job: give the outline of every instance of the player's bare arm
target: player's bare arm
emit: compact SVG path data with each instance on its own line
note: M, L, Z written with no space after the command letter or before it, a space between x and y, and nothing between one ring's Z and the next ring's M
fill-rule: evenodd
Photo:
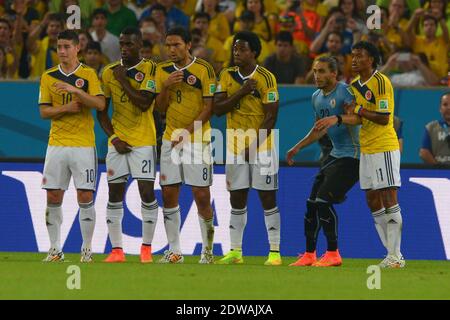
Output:
M361 117L380 125L387 125L389 122L389 113L381 113L370 111L366 109L361 106L356 106L353 112Z
M294 146L286 153L286 160L288 164L290 166L294 164L294 160L293 159L294 157L299 151L315 142L320 139L320 138L326 134L326 129L324 130L316 130L314 126L304 138L303 138Z
M263 105L264 113L264 119L262 123L260 128L258 129L257 142L257 146L259 147L270 135L271 131L275 126L275 125L277 118L279 107L279 101L271 103L265 104ZM261 138L259 132L261 130L265 130L266 134L261 136Z
M134 89L130 83L127 78L127 68L121 65L119 65L113 69L113 74L116 79L122 87L125 93L133 104L137 107L143 112L147 111L150 107L154 99L154 94L150 92L146 91L138 90Z
M243 97L249 94L256 89L257 82L253 79L248 79L244 84L236 93L228 97L226 93L217 93L214 97L214 115L221 116L228 113L232 111Z
M184 76L183 71L179 70L174 72L170 74L166 81L163 82L161 90L159 94L157 95L156 100L156 109L161 112L164 113L166 112L169 105L169 91L171 86L182 82Z
M66 114L73 114L77 113L81 111L81 103L78 101L72 101L67 104L58 107L54 107L49 105L41 105L40 108L40 114L41 118L46 119L56 119Z
M101 110L105 109L105 96L93 96L80 89L77 88L67 83L61 82L56 82L54 85L55 89L59 92L65 91L72 94L76 95L80 101L83 106L94 109Z
M114 129L110 117L109 119L108 111L111 99L107 97L106 102L106 108L102 110L97 110L97 118L99 122L101 127L108 137L108 139L114 146L118 153L123 154L127 153L132 151L131 146L127 142L122 140L115 135Z
M204 106L203 110L195 120L187 127L185 129L189 134L193 134L194 132L195 126L195 122L201 122L203 126L205 122L209 121L213 113L213 99L209 98L204 98L203 101ZM180 136L176 136L172 142L172 148L183 141L183 135L178 135Z
M326 130L331 127L337 124L340 122L347 125L358 125L362 123L361 117L358 115L353 113L354 108L355 110L356 102L352 100L352 103L344 104L344 112L346 113L338 116L335 115L316 120L314 127L315 130L319 131Z

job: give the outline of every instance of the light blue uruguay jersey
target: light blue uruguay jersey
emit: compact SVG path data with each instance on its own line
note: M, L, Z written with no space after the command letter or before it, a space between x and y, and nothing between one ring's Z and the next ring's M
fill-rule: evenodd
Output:
M351 104L353 100L355 100L351 87L344 83L338 82L336 88L331 92L326 95L324 95L322 90L320 89L314 92L312 96L312 103L316 118L322 118L334 115L340 115L344 113L344 104ZM360 151L359 138L359 134L360 126L349 126L342 124L339 126L336 125L328 129L328 135L333 145L333 148L330 155L337 158L350 157L355 158L359 158Z

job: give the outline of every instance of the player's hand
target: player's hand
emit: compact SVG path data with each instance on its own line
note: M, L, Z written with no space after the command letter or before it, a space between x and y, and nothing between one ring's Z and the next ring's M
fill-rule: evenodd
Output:
M172 149L173 148L177 146L177 145L181 145L183 143L184 139L183 135L182 135L175 137L171 142Z
M169 87L175 84L180 83L183 81L184 76L184 72L181 70L173 72L169 75L169 76L165 82L164 80L164 85L165 87Z
M79 101L72 101L65 105L66 111L68 113L79 113L81 110L82 105L81 104Z
M331 127L335 125L337 123L338 119L336 116L330 116L318 120L315 124L314 128L316 129L314 130L321 131L326 130Z
M113 70L113 74L115 78L119 81L124 80L126 80L127 70L127 68L126 67L122 65L117 65Z
M119 154L124 154L128 153L132 151L132 146L127 143L127 142L120 139L119 138L115 138L111 143L112 143L116 150Z
M58 93L60 93L63 91L74 94L78 93L81 90L67 83L63 82L57 82L53 84L53 85Z
M293 161L294 156L298 153L299 150L297 148L293 147L287 152L286 156L286 160L289 166L292 166L294 163L294 159Z
M354 101L350 104L344 104L344 113L348 115L350 115L354 114L354 111L356 104Z
M420 17L424 15L426 11L426 10L422 8L419 8L414 11L414 15L417 17Z
M252 91L256 90L257 81L254 79L248 79L241 88L240 90L246 95L251 93Z

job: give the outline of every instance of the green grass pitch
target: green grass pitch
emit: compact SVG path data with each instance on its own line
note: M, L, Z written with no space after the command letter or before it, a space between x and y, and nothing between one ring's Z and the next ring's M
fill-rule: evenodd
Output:
M79 254L66 254L66 260L71 260L63 263L44 263L40 262L46 255L35 253L9 253L0 253L0 299L164 299L186 300L191 299L247 299L252 300L275 299L405 299L450 299L450 261L407 261L406 269L397 269L381 270L381 289L368 290L367 279L372 275L367 273L367 266L379 263L379 260L345 259L342 267L328 268L310 268L288 267L288 264L294 261L295 257L284 257L283 266L271 267L262 265L266 257L245 257L245 264L228 266L220 265L197 265L197 256L186 256L184 265L139 264L138 256L127 256L127 262L122 264L107 264L100 262L106 256L95 255L96 262L89 264L79 264ZM72 265L80 266L81 290L69 290L66 284L68 279L67 268ZM160 258L155 255L154 260Z

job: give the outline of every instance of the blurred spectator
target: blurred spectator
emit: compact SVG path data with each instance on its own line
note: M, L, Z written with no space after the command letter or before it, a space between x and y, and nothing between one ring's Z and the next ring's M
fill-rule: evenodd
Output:
M159 15L161 16L159 28L156 20L151 17L147 17L141 20L140 24L140 28L142 35L143 40L151 43L152 51L151 55L153 60L159 62L164 61L167 57L167 55L164 41L166 32L165 27L164 20L165 8L161 6L161 12L156 8L152 11L152 15L158 16Z
M218 6L219 10L219 12L223 13L231 26L235 19L235 16L239 14L243 11L243 7L242 3L238 8L235 0L219 0ZM203 0L196 0L195 12L199 12L203 10L202 9ZM189 15L193 15L188 13L187 13Z
M117 37L118 37L123 29L128 26L137 26L137 19L135 13L127 7L122 4L122 0L107 0L104 8L107 12L107 22L108 20L107 29L108 31ZM105 49L102 44L102 50L106 53Z
M346 21L347 29L352 30L357 30L361 34L367 34L368 30L365 23L362 19L356 5L356 0L339 0L338 7L344 15Z
M143 12L149 9L154 2L157 2L154 0L149 1L147 0L131 0L127 2L127 7L135 13L137 19L140 20L141 17Z
M78 56L78 60L81 62L85 62L84 58L86 53L87 45L89 42L93 41L92 37L88 31L83 29L79 31L78 34L80 49Z
M4 61L6 68L5 78L16 78L19 60L20 47L16 44L14 36L12 27L10 23L7 19L0 18L0 45L4 52Z
M426 125L421 149L419 154L425 163L430 164L443 164L450 165L450 135L449 131L450 123L450 92L446 92L441 98L440 105L440 112L442 116L442 119L433 121Z
M209 30L209 35L214 37L221 41L225 41L231 34L229 23L227 19L223 13L219 12L218 0L203 0L202 6L200 11L208 13L210 17Z
M328 13L328 7L324 5L318 0L305 0L303 1L299 1L297 2L301 2L301 10L307 12L305 11L310 11L314 12L318 14L320 18L320 22L323 23L324 19L327 17Z
M152 60L156 62L160 62L159 61L155 61L155 59L153 56L153 46L151 42L147 40L143 40L143 45L140 51L140 57L143 59L147 59Z
M349 83L352 77L351 63L352 63L350 54L345 55L341 53L343 42L342 34L337 32L329 32L326 43L326 52L319 55L315 58L317 59L323 56L333 56L338 63L338 80L343 81ZM306 82L310 84L314 84L313 71L311 68L306 78Z
M402 14L406 18L412 14L416 9L420 8L420 6L421 0L405 0L403 5L405 9ZM381 7L387 8L391 5L393 1L391 0L377 0L375 4Z
M176 3L177 7L180 9L189 17L193 16L194 13L200 10L196 10L197 6L200 6L201 4L201 0L177 0ZM200 5L199 3L200 1Z
M288 6L285 12L280 15L280 22L276 28L277 32L284 30L291 31L295 41L304 43L308 50L301 49L297 52L306 54L309 50L309 47L315 38L317 33L319 33L322 23L322 18L316 11L307 9L303 10L300 1L293 0L288 2ZM294 17L295 23L294 27L292 30L291 21L292 17Z
M253 12L255 16L255 23L252 31L258 35L262 39L267 42L272 40L272 34L268 19L265 15L265 9L263 0L244 0L244 4L245 10ZM242 31L239 28L239 24L236 22L234 26L234 32Z
M109 19L106 10L99 8L94 11L92 17L92 27L91 36L93 40L99 42L102 48L102 50L108 58L110 62L118 61L121 57L120 52L119 38L107 30L108 20Z
M268 57L264 62L264 66L275 75L278 83L283 84L300 84L305 83L305 78L308 66L308 62L306 58L295 53L295 49L293 45L293 37L291 33L287 31L283 31L278 33L275 40L276 48L276 52Z
M48 10L53 13L61 13L65 15L67 14L66 9L70 5L74 4L79 6L81 11L81 18L82 28L87 28L90 24L91 15L94 10L97 6L96 5L96 1L88 0L50 0L48 4Z
M431 70L428 66L427 57L423 54L416 55L408 52L397 52L390 57L385 65L380 68L380 72L388 74L393 86L433 86L439 84L439 79Z
M214 69L217 74L219 73L223 66L223 65L227 58L223 45L217 38L208 34L210 19L209 15L205 12L197 12L193 18L193 27L200 30L202 39L206 50L207 50L208 56L207 61L210 62Z
M382 10L382 15L383 25L382 30L386 32L384 32L388 41L394 45L394 50L397 50L399 48L406 47L410 46L409 40L407 34L408 23L408 19L405 18L406 14L406 9L405 0L391 0L387 12L384 12L385 16L384 18ZM383 20L387 18L387 23Z
M5 48L1 45L0 46L0 79L7 79L8 77L8 73L7 69L8 69L7 63L6 52Z
M309 47L308 43L303 39L305 39L304 34L301 30L298 29L298 25L296 20L297 16L294 12L288 12L280 15L278 24L276 28L277 32L278 33L282 31L286 31L290 32L293 36L294 42L294 46L297 53L305 55L309 53Z
M156 29L161 35L164 40L166 33L167 29L166 26L167 12L165 7L158 3L154 5L153 4L150 17L154 20ZM147 17L141 19L141 21L145 21Z
M59 63L59 59L56 52L57 38L58 34L65 29L65 22L60 14L52 13L47 13L41 23L34 27L34 28L29 34L27 41L27 45L28 51L31 55L31 68L30 77L33 79L40 77L44 71L51 68ZM42 38L40 37L43 31L46 31L46 35Z
M29 27L32 23L33 22L35 23L39 21L39 14L37 10L30 5L29 1L23 0L15 0L11 1L11 8L6 12L9 17L14 22L17 16L18 15L22 16L26 23L25 25ZM28 33L28 30L21 30L23 31L27 31Z
M86 50L85 61L86 65L96 70L98 75L99 77L102 71L105 66L103 63L102 58L102 51L101 46L99 42L92 41L87 44Z
M174 0L158 0L158 4L165 8L165 26L167 30L177 25L182 26L189 29L189 17L185 14L179 9L174 6ZM155 8L157 4L155 4L148 9L143 12L141 18L142 19L149 16L153 17L152 12L154 8Z
M361 35L357 29L356 24L350 25L355 28L353 31L347 29L348 25L346 20L342 12L337 8L333 8L335 9L330 10L330 14L324 26L319 34L316 38L312 43L310 47L311 52L315 54L326 52L326 41L329 33L334 32L338 33L342 35L343 43L341 50L341 54L350 54L352 45L360 39Z
M423 53L426 55L430 65L431 70L441 79L447 80L448 68L448 56L449 34L445 20L442 18L439 22L443 31L441 36L437 37L436 33L438 22L434 16L430 15L425 15L425 10L420 8L415 11L411 20L408 26L408 33L411 39L412 46L414 53ZM424 36L416 35L415 31L420 18L423 17Z
M239 27L241 31L252 31L254 26L255 16L253 12L249 11L243 11L239 19ZM224 43L223 47L226 53L226 57L229 57L229 62L224 65L224 67L233 65L233 59L232 50L234 43L234 35L231 35ZM262 64L267 57L271 54L270 49L266 41L259 37L261 44L261 52L257 60L258 64Z
M450 30L450 18L448 13L447 15L447 11L450 11L450 7L447 0L426 0L424 3L423 8L428 11L426 12L429 14L433 16L439 21L442 19L446 19L447 29ZM443 34L442 31L443 31L440 25L440 23L438 26L436 35L439 36ZM420 34L423 35L424 31L422 26L420 26Z

